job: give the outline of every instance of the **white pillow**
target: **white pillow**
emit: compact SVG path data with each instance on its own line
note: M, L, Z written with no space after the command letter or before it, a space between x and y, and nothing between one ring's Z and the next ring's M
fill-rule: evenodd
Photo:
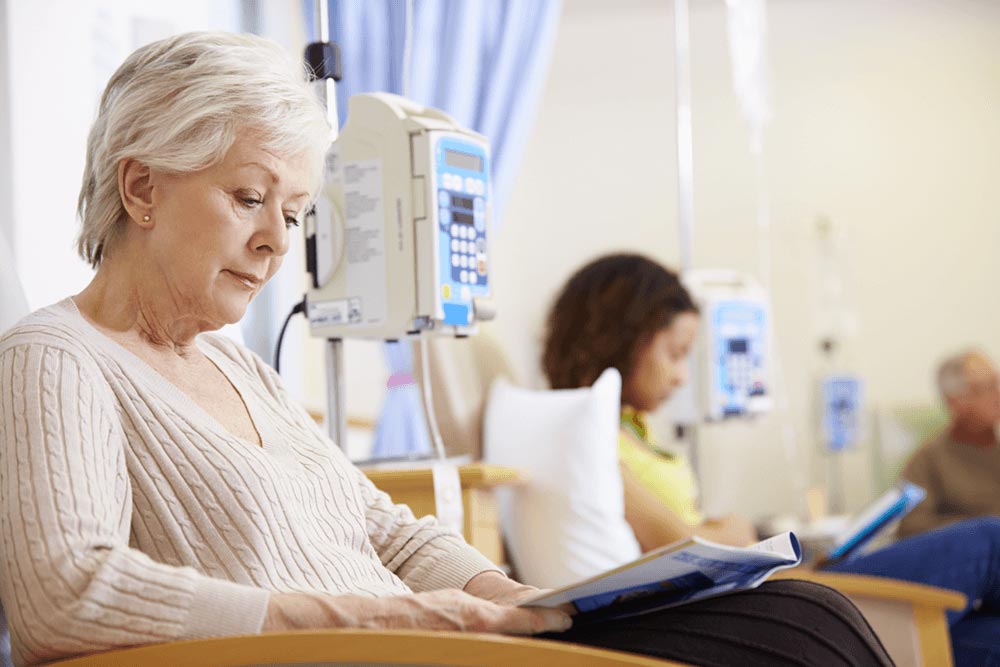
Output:
M493 382L484 419L484 449L487 462L519 469L529 478L525 484L498 489L502 528L519 581L540 587L559 588L638 558L641 550L624 515L623 489L617 454L620 417L621 376L614 368L606 370L592 387L568 390L536 391L518 388L501 378Z

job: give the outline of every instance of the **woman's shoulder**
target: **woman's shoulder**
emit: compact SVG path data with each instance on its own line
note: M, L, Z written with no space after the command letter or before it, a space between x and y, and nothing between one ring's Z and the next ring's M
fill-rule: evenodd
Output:
M64 372L71 366L77 369L75 376L82 382L92 382L106 375L108 365L94 331L83 319L69 297L61 301L30 313L0 336L0 364L8 362L26 372L38 372L47 375Z
M87 341L89 334L81 324L81 317L69 297L61 301L39 309L27 315L0 336L0 353L14 347L35 345L62 349L68 351L84 351L88 349Z

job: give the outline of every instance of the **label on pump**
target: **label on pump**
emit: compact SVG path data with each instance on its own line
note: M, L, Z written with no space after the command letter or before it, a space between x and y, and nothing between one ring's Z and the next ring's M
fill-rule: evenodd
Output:
M381 160L374 159L365 161L348 161L343 164L342 172L344 192L345 244L343 260L346 265L346 279L349 296L357 299L359 321L369 324L382 324L387 316L386 268L384 226L383 182Z

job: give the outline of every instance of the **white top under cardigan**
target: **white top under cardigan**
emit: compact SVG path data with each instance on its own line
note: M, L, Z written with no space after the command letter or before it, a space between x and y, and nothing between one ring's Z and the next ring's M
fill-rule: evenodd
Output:
M152 367L89 325L69 298L31 314L0 339L0 598L7 612L15 662L24 665L128 645L260 632L271 591L300 591L388 596L464 585L477 573L496 567L429 516L420 520L374 487L285 392L276 373L251 352L220 336L203 333L196 342L241 394L264 446L238 439Z

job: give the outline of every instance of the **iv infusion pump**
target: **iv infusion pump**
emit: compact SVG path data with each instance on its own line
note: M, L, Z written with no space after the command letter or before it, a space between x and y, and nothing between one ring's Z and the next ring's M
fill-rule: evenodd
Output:
M349 100L347 121L327 157L324 189L313 214L306 219L307 267L310 281L306 311L313 337L391 339L424 332L463 335L473 333L477 322L493 318L488 237L490 226L490 158L487 138L463 128L447 114L389 93L354 94Z
M769 308L765 292L750 277L733 272L704 272L691 275L689 280L700 300L705 326L704 348L700 356L705 379L703 384L706 417L711 420L758 414L770 410L772 403L768 364L770 324Z
M770 310L766 292L750 276L729 270L702 270L686 273L682 280L694 296L701 310L702 332L696 344L694 358L697 392L701 395L689 397L698 404L694 411L702 418L712 421L757 415L770 410L773 404L770 371Z

